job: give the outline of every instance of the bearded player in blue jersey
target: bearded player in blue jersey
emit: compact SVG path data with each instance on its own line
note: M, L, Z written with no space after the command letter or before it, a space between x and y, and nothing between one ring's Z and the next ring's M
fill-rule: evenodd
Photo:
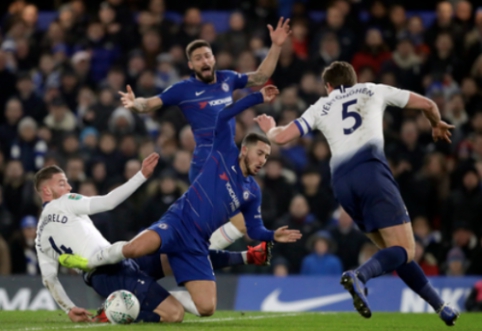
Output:
M256 240L286 243L294 242L301 238L299 230L290 230L285 226L271 232L264 227L261 215L261 190L252 176L256 175L265 163L271 152L270 142L266 136L251 132L244 139L240 151L232 139L233 131L229 123L232 118L244 110L257 104L272 100L279 92L274 86L268 86L257 92L252 94L223 109L219 114L215 123L214 144L202 171L183 196L179 198L159 220L129 242L119 242L100 250L92 257L69 256L69 267L90 269L117 263L127 258L138 258L151 254L166 254L178 285L184 285L188 292L174 294L186 310L199 316L209 316L214 313L216 306L216 287L213 269L209 254L209 239L212 233L236 213L241 212L245 215L248 236Z
M266 57L255 72L243 74L227 70L215 70L216 61L209 43L203 40L195 40L186 47L186 52L189 67L193 72L192 76L167 88L160 95L149 98L136 98L130 86L127 86L127 93L119 92L124 107L133 111L142 113L154 111L164 106L178 106L191 126L196 144L190 170L189 177L191 184L200 172L212 148L213 144L215 121L218 114L225 106L233 102L232 94L235 89L264 85L275 70L282 46L290 34L289 19L285 20L281 17L275 30L270 24L268 27L270 34L272 45ZM211 249L224 249L238 239L242 237L246 230L243 214L238 214L216 231L210 239ZM235 118L228 122L232 129L233 139L235 131Z

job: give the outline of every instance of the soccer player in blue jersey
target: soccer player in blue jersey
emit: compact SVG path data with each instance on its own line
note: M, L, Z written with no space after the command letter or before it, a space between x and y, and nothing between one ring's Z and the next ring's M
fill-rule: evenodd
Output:
M288 142L315 129L319 129L327 139L332 153L330 164L332 175L332 184L336 198L361 229L380 249L372 258L355 270L342 273L341 284L352 294L354 306L363 317L367 318L371 317L371 311L364 291L366 282L373 278L395 271L407 285L429 303L447 325L454 325L459 313L440 298L417 263L413 261L415 253L414 237L409 216L383 151L384 140L383 133L383 113L387 105L397 107L421 110L430 122L434 141L445 141L450 143L451 131L455 127L442 121L436 104L429 99L412 92L380 84L364 83L357 83L357 76L352 66L345 62L334 62L324 70L322 77L329 96L321 98L299 118L284 127L277 127L272 117L264 115L257 117L256 121L272 141L281 144Z
M232 94L235 89L261 85L265 84L274 71L281 51L281 47L291 33L289 25L289 19L285 20L281 17L275 30L268 24L272 45L266 57L255 72L243 74L227 70L215 70L216 61L209 43L203 40L195 40L186 47L189 68L193 70L193 75L187 79L170 86L159 95L149 98L136 98L130 86L127 86L127 93L120 92L123 106L131 110L142 113L156 110L164 106L178 106L191 126L196 143L196 148L193 155L189 176L191 184L201 170L213 145L214 128L217 115L226 105L232 103ZM233 215L230 221L214 232L210 241L212 249L223 249L242 237L246 230L243 214ZM233 117L228 124L233 128L232 132L234 140L235 119Z
M266 136L251 132L244 139L240 151L232 138L233 132L229 123L232 118L245 109L265 101L271 101L279 91L275 87L269 86L240 100L221 111L215 124L215 137L212 150L202 171L185 194L173 204L161 219L129 242L119 242L101 250L88 260L76 257L72 259L72 267L94 268L107 264L117 263L126 258L136 258L155 253L166 254L177 283L186 287L189 297L175 296L183 305L186 310L200 316L209 316L214 313L216 305L216 287L213 269L209 256L209 239L213 231L229 220L232 215L240 211L244 214L248 235L255 240L274 241L285 243L294 242L302 237L298 230L289 230L286 226L270 232L264 227L261 216L261 190L252 176L256 175L266 162L271 150L270 143Z

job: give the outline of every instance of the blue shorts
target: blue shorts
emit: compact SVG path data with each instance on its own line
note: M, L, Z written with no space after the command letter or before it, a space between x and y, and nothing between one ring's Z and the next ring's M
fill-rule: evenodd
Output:
M354 166L352 170L342 175L333 178L333 187L335 195L341 205L352 218L362 231L368 233L381 229L410 222L410 218L406 209L398 188L398 186L393 177L388 165L378 161L369 161Z
M102 297L107 298L112 292L123 289L131 292L136 296L140 303L140 307L142 311L146 311L153 312L159 304L163 301L170 295L162 286L158 284L155 278L143 271L135 260L131 259L127 259L113 265L107 265L97 268L88 278L84 277L85 282L90 286ZM159 255L149 255L141 260L141 263L147 265L150 261L154 266L156 263L155 259L160 261ZM153 267L149 271L153 272Z
M178 285L182 285L187 281L206 280L215 281L215 277L209 256L209 252L207 243L200 243L198 239L184 227L181 220L174 215L166 213L159 221L151 225L148 229L156 232L161 237L161 246L157 254L166 254Z

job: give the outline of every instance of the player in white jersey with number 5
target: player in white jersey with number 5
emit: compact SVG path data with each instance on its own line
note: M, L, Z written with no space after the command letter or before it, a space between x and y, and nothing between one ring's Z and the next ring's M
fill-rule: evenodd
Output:
M320 130L326 138L331 150L332 156L331 160L332 184L336 198L361 229L380 249L371 259L356 269L342 274L341 283L352 295L355 308L365 318L371 317L371 311L365 293L365 284L370 279L395 271L406 284L430 304L447 325L453 325L459 314L456 310L445 303L433 288L417 263L413 261L415 252L414 237L409 216L384 154L383 115L386 106L391 106L421 110L431 123L433 139L450 142L450 130L454 127L441 120L439 110L434 102L418 94L384 85L368 83L357 84L355 71L348 62L334 62L324 70L322 76L328 95L321 98L300 117L286 126L278 127L272 117L264 115L258 116L255 120L272 141L278 144L284 144L315 129Z

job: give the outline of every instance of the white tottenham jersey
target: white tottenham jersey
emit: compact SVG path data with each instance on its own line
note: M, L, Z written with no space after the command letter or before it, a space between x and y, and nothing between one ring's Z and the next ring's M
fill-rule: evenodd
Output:
M74 254L89 258L101 249L110 245L97 229L88 215L106 211L114 208L132 194L146 179L140 171L123 185L118 187L107 195L103 196L87 197L78 194L70 193L64 195L45 204L39 220L35 242L42 276L45 285L49 290L54 298L62 309L67 312L75 306L68 297L58 281L57 276L59 263L58 259L59 255L67 253Z
M385 85L369 83L360 83L348 88L341 87L332 91L327 97L322 97L313 105L304 112L295 122L302 136L315 129L320 130L326 138L332 152L331 164L332 172L336 172L337 168L353 158L357 153L366 147L370 149L372 153L383 155L384 138L383 133L383 113L387 105L403 108L408 102L410 92Z

